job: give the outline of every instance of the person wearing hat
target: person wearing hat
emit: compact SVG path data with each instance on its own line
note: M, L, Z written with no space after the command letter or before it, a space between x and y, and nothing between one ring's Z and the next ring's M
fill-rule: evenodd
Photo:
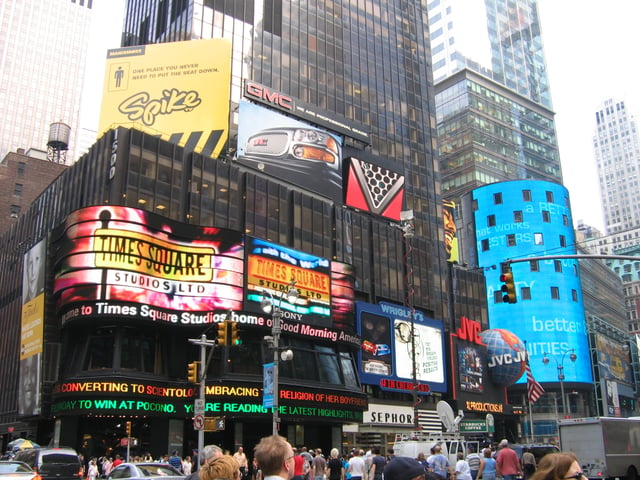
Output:
M402 457L396 456L385 466L384 473L384 480L424 480L426 474L424 466L414 459L409 457Z

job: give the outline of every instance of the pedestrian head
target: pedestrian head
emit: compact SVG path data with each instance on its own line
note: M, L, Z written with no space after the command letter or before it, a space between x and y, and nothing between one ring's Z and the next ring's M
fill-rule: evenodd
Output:
M407 457L395 457L384 467L384 480L424 480L425 476L425 471L424 466L420 464L417 460Z
M238 462L230 456L226 455L222 455L208 462L202 466L199 472L200 480L240 480L240 471Z
M544 456L538 464L536 472L531 477L532 480L586 480L576 456L572 453L565 452L561 453L551 453Z
M277 435L272 435L261 439L254 449L254 454L258 464L264 476L278 475L287 480L292 479L295 465L293 449L289 443L284 437Z

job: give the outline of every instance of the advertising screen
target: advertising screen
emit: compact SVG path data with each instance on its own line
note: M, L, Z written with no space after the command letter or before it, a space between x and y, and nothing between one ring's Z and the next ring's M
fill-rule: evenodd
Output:
M352 156L347 159L348 165L348 171L345 190L345 204L351 207L385 217L400 222L400 215L403 207L404 195L404 176L374 162Z
M567 382L592 383L591 363L578 263L573 259L558 259L553 256L575 254L575 235L573 231L567 189L561 185L550 182L524 180L490 184L474 190L473 198L477 205L474 215L479 265L485 267L490 328L510 330L526 344L532 370L538 382L558 382L555 360L560 361L568 350L575 349L576 362L565 361L564 375ZM501 288L501 263L508 259L522 259L548 256L533 263L526 261L511 263L517 303L504 303ZM548 364L542 363L546 353L551 360ZM526 383L524 375L517 383Z
M228 130L231 71L231 43L223 39L206 39L202 40L135 46L109 50L107 54L106 77L99 126L99 133L119 125L136 128L207 156L217 157L226 141Z
M413 391L413 362L415 346L415 376L418 383L418 392L423 395L433 391L442 392L446 391L446 373L444 361L444 329L441 322L426 317L422 311L414 310L413 315L408 307L388 303L372 304L356 302L357 323L362 342L360 356L360 373L362 383L377 385L382 389L409 392Z
M159 322L195 325L215 322L215 311L224 315L228 309L241 310L243 301L244 247L241 234L234 231L194 226L176 222L148 212L130 208L114 206L96 206L76 210L54 234L55 264L54 294L61 310L62 322L96 316L129 316Z
M598 364L601 378L620 381L632 384L633 380L630 357L628 352L623 345L601 334L594 334L598 359Z
M41 359L43 350L45 294L46 238L33 245L25 254L23 261L23 301L21 317L20 354L20 378L18 396L18 414L23 415L37 415L41 412L40 393Z
M458 244L456 220L455 217L455 202L443 201L443 217L445 237L445 247L447 254L447 258L449 262L456 263L460 261Z
M247 238L247 273L246 277L247 287L247 310L261 312L261 302L266 299L271 299L281 309L283 318L318 325L331 326L331 268L329 260L304 253L272 243L253 238ZM293 284L299 294L293 303L288 300L287 293Z
M277 177L331 199L336 202L342 202L342 155L341 138L325 130L311 126L307 123L245 100L240 100L239 112L237 161L272 176Z

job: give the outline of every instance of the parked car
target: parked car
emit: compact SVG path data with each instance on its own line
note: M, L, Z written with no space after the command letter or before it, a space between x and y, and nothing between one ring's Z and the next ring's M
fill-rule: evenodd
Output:
M0 461L0 480L37 480L38 475L28 464L18 461Z
M71 448L54 448L45 447L41 448L35 448L18 451L15 455L14 460L23 462L30 466L43 480L81 480L83 477L83 466L76 451Z
M107 477L107 480L125 479L148 480L158 480L160 477L164 480L181 480L186 476L173 467L167 464L155 463L122 463L112 470Z

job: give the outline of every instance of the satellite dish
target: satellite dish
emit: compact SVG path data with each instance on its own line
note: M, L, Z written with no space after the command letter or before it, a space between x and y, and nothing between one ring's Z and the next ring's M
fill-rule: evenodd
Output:
M443 424L447 432L454 432L457 425L455 421L455 416L452 408L447 402L443 401L439 401L436 405L436 409L437 413Z

